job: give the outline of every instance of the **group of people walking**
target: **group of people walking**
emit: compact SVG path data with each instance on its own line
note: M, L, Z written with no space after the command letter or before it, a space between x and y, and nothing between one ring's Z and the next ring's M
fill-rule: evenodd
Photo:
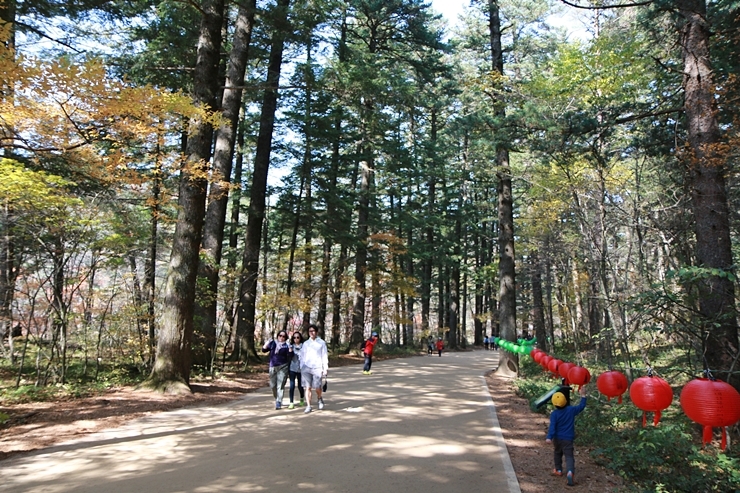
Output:
M484 344L484 348L487 350L495 350L497 347L495 340L495 338L492 334L491 336L484 336L483 342Z
M313 324L308 327L308 338L304 341L301 333L297 331L289 335L285 330L279 331L275 340L270 340L265 343L262 349L264 353L269 353L269 381L275 402L275 409L281 409L284 396L284 388L288 379L290 380L288 409L295 409L295 389L298 388L300 397L299 406L306 406L304 412L309 414L312 410L312 394L316 393L318 410L322 410L324 406L322 391L328 374L328 350L325 342L318 335L318 328Z
M299 406L305 406L305 413L312 412L312 394L316 393L318 410L324 410L323 392L325 388L328 371L328 351L326 343L319 337L316 325L308 326L308 339L304 340L300 330L289 334L284 329L277 333L276 340L268 340L262 348L265 353L269 352L269 381L275 402L275 409L281 409L286 381L290 380L288 409L295 409L295 389L298 388L300 397ZM580 387L581 402L576 406L570 406L565 394L558 392L551 397L555 409L550 416L550 424L545 441L554 445L554 465L553 476L564 476L563 455L565 459L565 473L568 485L573 487L575 466L573 442L575 417L585 408L587 402L585 387ZM364 357L363 374L370 376L374 349L379 340L378 333L373 331L370 337L362 343L361 347ZM444 348L443 340L440 336L436 341L430 336L428 340L428 351L430 355L436 349L440 357ZM494 337L485 336L484 341L485 349L495 349Z
M427 354L431 355L436 350L440 358L444 349L444 343L442 337L437 338L436 342L434 342L433 337L430 335L427 341Z

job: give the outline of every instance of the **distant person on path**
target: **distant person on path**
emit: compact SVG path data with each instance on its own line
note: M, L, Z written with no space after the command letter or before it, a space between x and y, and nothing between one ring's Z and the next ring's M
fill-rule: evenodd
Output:
M296 379L300 397L300 406L305 406L304 395L304 390L301 379L300 360L300 353L303 342L303 336L298 330L291 335L290 351L292 355L289 367L289 381L290 379L289 395L290 403L288 407L290 409L294 409L294 399L296 384Z
M489 340L488 336L484 336L483 343L484 343L484 347L487 351L489 348Z
M378 332L373 331L370 338L363 342L362 348L364 357L364 363L363 374L367 375L371 375L372 357L374 348L378 341Z
M428 354L431 355L433 354L434 348L434 342L432 337L430 335L427 342L427 344Z
M283 329L277 333L277 341L271 339L263 346L262 351L270 353L269 362L269 381L272 392L275 399L275 409L281 409L285 385L288 378L290 360L291 358L290 349L287 340L287 334Z
M312 390L316 390L319 411L324 408L324 404L322 396L322 378L326 377L328 373L328 352L326 344L321 338L317 337L317 325L311 324L308 329L309 338L303 344L300 355L301 373L301 377L303 385L306 391L306 398L307 406L304 412L309 414L312 410L311 404L312 394Z
M562 476L562 456L565 455L567 484L573 487L575 467L574 458L575 417L584 410L587 400L585 386L580 386L579 393L581 397L579 404L574 406L569 406L565 395L561 392L556 392L552 397L552 402L556 409L550 413L550 425L545 442L554 444L554 466L553 475Z
M443 341L441 337L439 337L436 343L436 349L437 351L439 356L441 357L443 349L444 349L444 345Z

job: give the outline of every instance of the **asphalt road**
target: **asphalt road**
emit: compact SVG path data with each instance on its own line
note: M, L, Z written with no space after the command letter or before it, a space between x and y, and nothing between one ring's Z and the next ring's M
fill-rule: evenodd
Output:
M489 493L521 493L499 429L494 407L481 375L496 365L496 352L473 351L374 362L372 376L363 375L361 365L330 369L325 410L304 414L302 409L276 411L269 388L224 405L184 409L152 415L121 427L1 463L0 492L206 493L211 492L311 492L334 493L361 492L444 493L485 491Z

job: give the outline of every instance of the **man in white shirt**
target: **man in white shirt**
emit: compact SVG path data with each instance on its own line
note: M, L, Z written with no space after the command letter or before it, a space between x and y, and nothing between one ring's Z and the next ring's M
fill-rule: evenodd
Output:
M308 329L309 338L303 344L300 354L301 376L302 383L306 391L306 398L307 406L304 412L309 414L312 410L311 404L312 390L315 389L318 400L318 407L320 411L324 408L324 404L322 396L322 379L327 377L328 371L328 352L326 344L322 339L317 336L318 332L317 327L311 324Z

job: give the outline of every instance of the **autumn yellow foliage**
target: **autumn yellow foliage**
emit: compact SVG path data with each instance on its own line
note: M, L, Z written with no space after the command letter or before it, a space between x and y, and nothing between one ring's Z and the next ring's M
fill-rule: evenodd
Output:
M163 135L177 135L186 129L187 123L191 118L209 119L214 117L193 105L191 99L184 94L167 92L150 86L137 87L125 80L112 76L100 59L80 60L64 57L52 60L45 60L17 55L11 46L0 42L0 145L6 154L29 160L41 161L45 158L63 159L80 174L103 182L122 178L135 157L149 156L159 151ZM0 26L0 36L8 36L8 26Z

